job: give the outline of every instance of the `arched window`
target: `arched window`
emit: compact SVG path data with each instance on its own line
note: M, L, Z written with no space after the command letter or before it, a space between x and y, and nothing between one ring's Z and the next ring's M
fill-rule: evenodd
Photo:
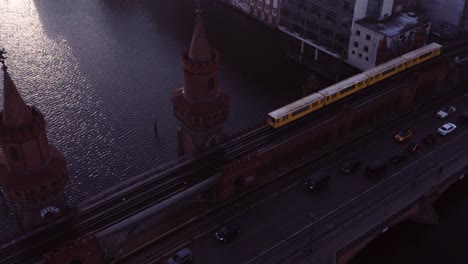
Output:
M214 81L213 77L210 77L208 81L208 90L210 91L214 89Z
M19 159L19 155L18 151L15 147L11 146L9 148L10 155L13 161L18 161Z

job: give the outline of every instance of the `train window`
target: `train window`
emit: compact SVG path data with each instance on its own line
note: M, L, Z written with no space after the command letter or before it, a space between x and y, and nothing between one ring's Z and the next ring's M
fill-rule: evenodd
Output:
M382 74L385 75L395 70L396 68L397 67L393 67L389 69L384 71Z
M343 94L348 92L355 88L354 84L353 86L348 87L340 91L340 94Z
M281 119L286 120L288 119L288 116L282 116L284 117Z
M301 108L291 113L293 114L290 115L294 116L299 114L303 112L308 110L309 109L309 105L306 106Z
M419 55L419 59L422 59L427 57L431 55L432 54L432 50L431 52L426 53L420 56Z
M416 58L412 60L412 62L416 62L417 59Z

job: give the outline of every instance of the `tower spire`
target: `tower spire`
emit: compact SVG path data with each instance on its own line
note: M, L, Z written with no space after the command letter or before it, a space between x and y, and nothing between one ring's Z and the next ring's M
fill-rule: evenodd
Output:
M26 104L19 93L12 79L7 71L7 67L3 63L2 69L4 73L4 107L2 116L4 125L10 127L20 127L26 125L32 121L32 115L30 107L26 105Z
M180 149L179 155L186 155L195 156L222 142L225 137L223 129L224 123L228 117L230 98L225 92L221 91L218 85L219 80L218 75L218 71L220 60L220 55L219 51L210 47L202 22L201 10L197 8L196 15L196 20L190 50L184 51L181 55L181 60L184 78L184 87L178 89L173 92L172 100L174 107L174 113L176 117L181 123L178 133L178 138Z
M64 195L64 187L68 178L66 171L66 161L62 154L52 145L48 143L46 131L46 122L41 112L33 106L26 105L19 93L7 70L5 63L5 49L0 49L0 61L4 75L4 102L3 109L0 113L2 117L0 121L0 147L2 151L0 155L0 183L15 207L20 226L31 228L46 222L53 218L66 212L68 205Z
M212 59L211 49L207 38L203 24L202 17L201 13L202 13L201 9L196 9L196 21L194 31L190 48L189 53L189 57L191 60L199 62L208 61Z

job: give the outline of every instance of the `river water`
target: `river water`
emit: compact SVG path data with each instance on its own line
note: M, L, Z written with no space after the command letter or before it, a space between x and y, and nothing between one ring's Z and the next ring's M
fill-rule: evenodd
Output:
M170 97L173 90L184 85L180 60L181 51L189 48L195 21L195 4L189 0L75 0L71 1L53 0L0 0L0 46L7 49L9 71L25 101L36 106L45 114L49 139L66 157L68 164L69 182L66 188L66 194L72 206L126 179L177 157L177 121L174 116ZM299 97L304 74L299 67L287 62L280 48L277 34L240 14L222 6L206 5L205 24L211 45L221 50L220 85L231 97L231 112L225 128L228 135L267 119L266 113ZM14 226L13 211L0 203L0 231L7 232ZM153 115L157 116L159 140L155 139L153 127Z
M181 50L189 48L194 22L195 4L190 0L46 0L0 0L0 46L7 49L9 71L25 101L36 106L45 114L49 139L67 158L70 181L66 188L66 194L72 206L110 187L159 164L177 158L176 134L178 123L172 114L171 92L183 85L180 58ZM205 25L211 44L221 51L220 85L231 97L230 115L224 129L230 134L264 120L269 111L300 97L302 84L305 75L303 69L285 60L276 32L229 8L211 3L204 7ZM393 257L388 263L419 263L419 261L403 262L408 259L404 250L409 244L420 249L408 258L414 260L422 254L442 254L434 249L436 242L418 244L418 236L403 233L401 239L407 243L393 245L395 254L385 250L393 238L385 238L383 244L358 259L357 263L381 263L378 258L382 249ZM12 208L0 199L0 234L16 231ZM442 222L436 227L441 232L421 232L431 241L450 241L449 232L464 222ZM453 219L466 219L467 202L461 202L452 206ZM156 140L153 129L153 115L157 115L159 140ZM465 238L468 233L465 220Z

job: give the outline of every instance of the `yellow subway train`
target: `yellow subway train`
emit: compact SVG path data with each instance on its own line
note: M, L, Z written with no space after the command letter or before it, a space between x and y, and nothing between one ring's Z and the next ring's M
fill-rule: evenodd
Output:
M440 55L442 46L436 43L432 43L395 58L382 64L346 79L280 108L269 113L267 121L270 126L277 128L304 116L334 102L339 100L358 91L366 88L389 77L439 55Z

